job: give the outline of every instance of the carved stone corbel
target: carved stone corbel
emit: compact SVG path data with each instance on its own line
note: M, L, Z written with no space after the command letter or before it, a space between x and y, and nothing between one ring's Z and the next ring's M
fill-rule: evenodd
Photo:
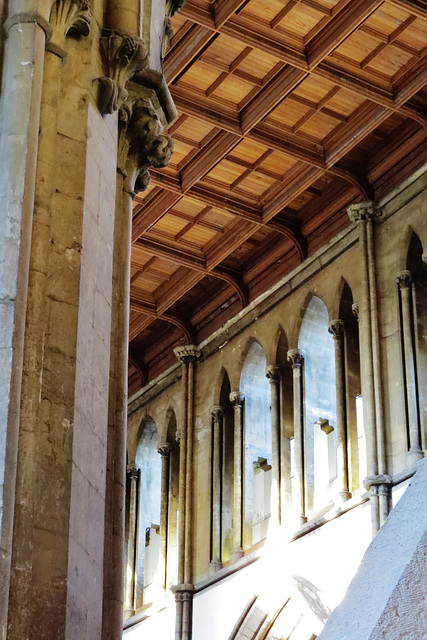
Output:
M136 97L131 95L119 110L118 171L124 176L124 189L133 196L138 192L146 189L151 181L149 171L150 167L160 168L168 165L172 155L174 146L171 137L163 134L163 125L160 118L149 99L145 97Z
M61 57L65 57L66 53L62 50L66 37L71 37L76 38L88 36L90 31L91 13L89 5L89 0L57 0L52 7L50 17L50 23L52 27L52 37L47 48Z
M148 52L142 40L134 36L112 32L100 38L100 46L105 72L105 76L98 78L98 108L103 115L112 113L120 108L128 98L127 84L136 72L141 71L148 66Z

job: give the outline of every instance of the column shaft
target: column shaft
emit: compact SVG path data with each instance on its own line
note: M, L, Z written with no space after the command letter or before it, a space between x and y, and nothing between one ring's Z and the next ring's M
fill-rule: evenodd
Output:
M128 470L130 495L129 496L129 535L127 543L127 559L125 588L125 609L132 615L135 610L136 582L137 550L137 533L139 509L138 510L139 494L140 470L136 467L130 466Z
M408 463L412 464L423 457L420 435L419 415L418 406L418 394L416 372L415 350L413 336L414 336L412 286L412 274L408 271L404 271L398 274L397 280L400 290L401 299L403 346L404 360L404 369L407 409L407 414L409 437L409 444Z
M212 442L213 446L212 453L212 537L211 562L215 571L222 567L222 490L222 446L223 424L223 414L222 407L213 407L211 411L213 427L213 435Z
M288 352L288 360L292 362L293 376L293 403L294 425L295 463L296 470L295 487L294 497L300 512L299 520L301 525L307 522L305 494L305 457L304 434L303 406L302 383L302 366L303 358L301 352L297 349L293 349Z
M344 360L344 323L340 320L333 320L329 325L329 332L333 335L335 347L335 366L336 388L337 428L337 471L338 491L340 500L344 502L351 497L349 490L348 465L347 430L346 407L346 390Z
M271 395L271 412L272 434L272 480L271 503L271 516L273 525L280 525L281 517L281 445L280 447L281 431L280 427L281 423L280 390L280 368L275 365L269 365L266 370L266 374L270 381Z
M167 589L167 550L168 528L169 491L169 480L170 454L172 446L169 442L160 443L158 449L161 456L162 467L161 472L161 504L160 527L160 551L159 568L160 582L163 588Z
M236 560L243 556L243 405L244 395L233 391L230 395L230 400L234 408L234 472L233 495L233 548L231 554L231 561Z

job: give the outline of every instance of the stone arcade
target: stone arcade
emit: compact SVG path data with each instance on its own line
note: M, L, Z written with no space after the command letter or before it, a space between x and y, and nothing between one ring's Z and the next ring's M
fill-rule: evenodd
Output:
M0 640L135 640L151 638L186 640L427 639L425 554L427 523L425 451L427 440L427 3L423 0L96 0L10 0L1 4L0 198L2 207L0 250Z

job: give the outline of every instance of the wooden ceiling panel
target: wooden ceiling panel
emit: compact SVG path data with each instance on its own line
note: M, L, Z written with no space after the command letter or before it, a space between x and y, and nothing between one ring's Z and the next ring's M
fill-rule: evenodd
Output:
M286 15L282 17L282 18L275 27L279 31L286 32L290 30L304 40L320 22L320 21L325 20L325 11L319 11L320 7L315 5L308 5L301 3L299 3L294 5ZM329 19L326 16L326 21Z
M263 174L253 171L246 176L238 185L238 190L241 190L243 194L255 198L261 197L268 189L276 183L276 180Z
M134 386L172 364L171 348L177 344L200 341L349 223L344 209L349 203L372 198L373 191L386 192L423 162L423 151L417 161L417 150L427 146L427 4L422 0L246 0L227 1L189 0L173 21L175 32L165 63L165 76L181 116L167 128L175 141L176 152L168 169L152 170L152 186L135 198L132 237L130 339L135 342L142 367L135 361L129 371Z

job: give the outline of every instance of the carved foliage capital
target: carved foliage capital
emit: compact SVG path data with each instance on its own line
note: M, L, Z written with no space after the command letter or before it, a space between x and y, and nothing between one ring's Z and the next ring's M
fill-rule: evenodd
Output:
M89 5L89 0L58 0L53 4L50 16L50 22L53 30L52 41L56 46L62 46L67 36L74 37L88 36L90 31L91 13Z
M383 215L381 208L375 203L371 201L364 202L350 205L347 210L351 222L356 223L356 224L362 221L373 221L382 219Z
M181 362L185 363L199 359L201 355L201 351L197 346L193 345L188 345L184 346L174 348L174 353L177 359Z
M112 32L100 37L100 48L104 66L105 76L98 78L98 108L102 114L112 113L118 110L128 97L126 85L135 73L148 66L148 51L141 39L131 35Z
M335 319L330 322L329 321L328 330L332 335L335 340L341 340L344 336L344 321L339 319Z
M400 289L404 289L409 288L412 286L413 280L411 271L406 270L402 270L404 271L399 272L396 278L396 281Z
M166 441L158 444L158 453L163 457L168 457L172 449L172 444Z
M280 367L277 365L268 365L266 368L266 377L269 379L270 383L280 382Z
M229 396L230 402L236 407L241 407L243 404L245 396L243 393L239 392L231 392Z
M288 360L291 364L293 369L295 368L299 368L302 364L303 360L303 356L300 350L298 349L292 349L287 352L287 356Z
M214 420L215 421L220 422L218 421L222 420L223 414L223 408L220 406L215 406L211 408L211 414Z
M359 304L357 303L353 303L352 306L352 312L354 316L355 316L357 321L359 320Z
M130 477L130 478L135 479L137 478L140 472L140 469L134 464L132 464L127 466L127 472Z

